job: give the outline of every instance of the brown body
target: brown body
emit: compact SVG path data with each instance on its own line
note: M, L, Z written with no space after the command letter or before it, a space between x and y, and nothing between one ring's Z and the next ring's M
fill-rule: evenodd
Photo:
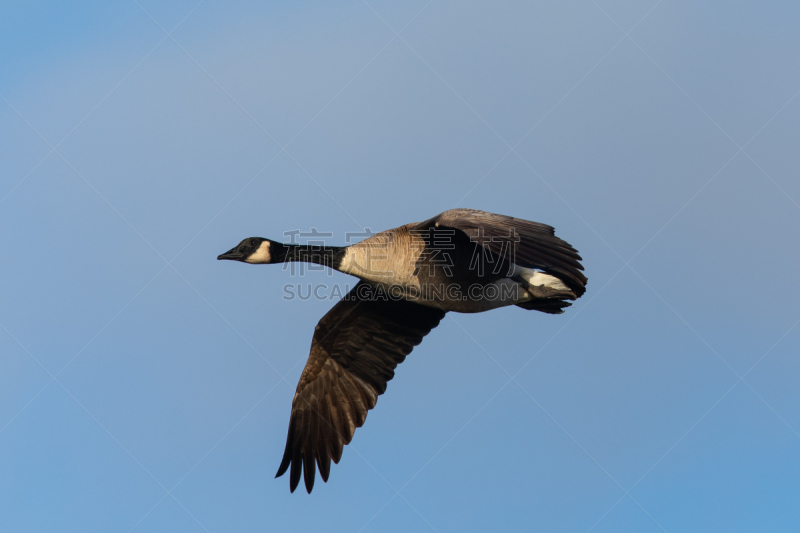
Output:
M482 246L463 235L447 228L425 228L422 223L414 223L381 232L349 247L338 270L381 288L391 295L441 310L468 313L482 312L501 307L529 302L538 294L544 297L574 298L574 294L568 290L546 292L543 288L538 291L523 279L515 276L515 265L510 257L491 257Z

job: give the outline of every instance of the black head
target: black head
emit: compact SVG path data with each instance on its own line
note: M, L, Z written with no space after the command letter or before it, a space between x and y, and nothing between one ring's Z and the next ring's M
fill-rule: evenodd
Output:
M232 260L256 264L267 264L271 262L274 254L271 254L270 246L272 241L258 237L251 237L243 240L235 247L225 253L218 256L217 260Z

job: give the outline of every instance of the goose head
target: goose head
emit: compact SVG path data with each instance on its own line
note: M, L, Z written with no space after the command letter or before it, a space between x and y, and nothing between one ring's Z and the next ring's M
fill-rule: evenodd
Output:
M259 237L251 237L243 240L236 246L228 251L218 256L217 260L231 260L255 264L268 264L276 262L278 248L283 248L282 244Z

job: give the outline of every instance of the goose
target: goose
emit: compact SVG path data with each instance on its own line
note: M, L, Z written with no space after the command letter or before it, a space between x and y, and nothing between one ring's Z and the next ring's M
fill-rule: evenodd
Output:
M259 237L246 238L217 259L230 260L252 264L315 263L360 278L354 288L329 310L315 326L309 356L293 397L285 450L276 478L290 471L290 491L294 493L302 475L307 493L312 492L317 467L324 482L329 478L331 463L339 464L344 446L351 442L356 428L360 427L394 375L394 369L449 312L476 313L510 305L557 315L584 293L587 281L578 251L555 235L553 226L478 210L461 208L448 210L423 222L412 223L375 234L360 242L346 247L286 244Z

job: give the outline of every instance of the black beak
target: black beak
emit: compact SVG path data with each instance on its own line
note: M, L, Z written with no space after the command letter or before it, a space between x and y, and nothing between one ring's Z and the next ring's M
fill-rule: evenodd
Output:
M234 248L222 254L217 257L218 260L235 260L239 261L244 259L244 255L238 251L238 247L234 247Z

